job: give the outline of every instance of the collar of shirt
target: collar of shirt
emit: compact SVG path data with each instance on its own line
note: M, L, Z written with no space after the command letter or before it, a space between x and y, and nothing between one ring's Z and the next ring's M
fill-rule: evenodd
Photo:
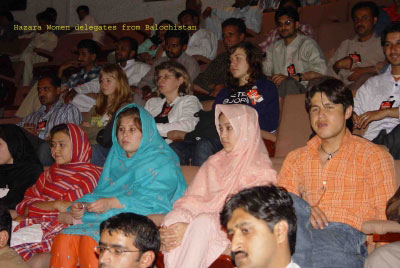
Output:
M349 145L350 146L353 142L352 136L353 138L353 136L347 128L346 131L346 132L343 138L339 149L336 154L337 155L341 154L346 152ZM319 136L315 135L312 139L307 142L307 147L309 147L311 152L312 152L313 156L319 158L318 149L320 147L321 143L321 139Z
M119 62L118 64L123 70L128 69L134 65L135 65L135 61L136 63L135 59L129 59L131 60L127 60L125 67L121 66Z
M64 104L61 98L50 108L50 109L47 113L45 112L46 108L46 106L44 105L41 106L39 110L39 112L40 112L44 114L48 114L52 113L55 109L58 109L64 105Z

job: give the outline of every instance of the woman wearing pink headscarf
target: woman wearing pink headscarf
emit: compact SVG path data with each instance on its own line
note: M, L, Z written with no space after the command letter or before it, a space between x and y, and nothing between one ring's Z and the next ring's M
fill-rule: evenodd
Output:
M227 197L236 193L243 189L263 185L276 184L276 172L273 168L267 151L261 137L257 113L255 109L245 105L219 105L215 107L215 123L224 149L210 157L200 168L196 176L184 196L175 202L173 209L164 219L160 232L165 266L166 268L195 267L208 267L223 253L230 243L225 232L221 228L219 221L219 213L223 206Z

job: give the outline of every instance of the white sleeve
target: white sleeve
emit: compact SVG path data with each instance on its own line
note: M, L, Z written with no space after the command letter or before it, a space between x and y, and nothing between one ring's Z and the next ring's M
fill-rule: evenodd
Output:
M188 46L185 52L189 55L191 56L196 55L200 55L212 60L215 58L216 54L216 48L218 40L214 32L207 32L202 38L198 38L191 46Z
M189 132L193 131L195 127L199 120L199 118L194 116L198 111L202 109L202 106L197 97L193 96L188 96L183 100L182 100L179 106L182 107L174 107L176 111L171 110L169 116L169 121L173 121L173 122L162 124L164 123L157 123L157 128L161 136L166 137L168 132L174 130L178 130L182 131ZM177 118L171 118L176 117Z
M354 107L353 111L358 115L361 115L366 112L369 111L368 102L368 87L369 85L368 80L357 90L356 95L354 98Z
M153 97L155 98L150 98L145 104L144 109L148 112L154 117L160 114L162 110L163 104L159 97Z
M74 90L78 93L84 94L93 93L99 93L100 91L100 87L99 78L95 78L90 81L79 86L74 87Z

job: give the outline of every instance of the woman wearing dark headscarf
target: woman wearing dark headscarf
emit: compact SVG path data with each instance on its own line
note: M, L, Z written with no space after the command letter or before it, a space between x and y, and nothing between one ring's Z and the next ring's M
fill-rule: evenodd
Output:
M35 182L43 170L43 168L31 145L20 128L14 125L6 124L2 124L0 127L0 188L9 188L8 194L0 199L9 209L15 209L15 206L23 199L26 189L35 183Z

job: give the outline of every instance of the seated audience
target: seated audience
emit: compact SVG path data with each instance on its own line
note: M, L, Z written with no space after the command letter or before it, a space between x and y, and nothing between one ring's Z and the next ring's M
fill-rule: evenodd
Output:
M57 15L58 15L56 10L55 9L51 7L47 7L45 10L45 12L49 14L51 18L51 26L57 26L55 27L60 26L56 24L57 19ZM58 36L56 37L60 37L61 33L62 35L64 31L62 30L53 30L53 34L54 33Z
M230 59L229 61L230 67L228 87L223 89L217 96L214 104L245 104L254 108L258 114L258 119L262 137L275 142L275 132L278 126L279 118L279 108L277 90L273 83L263 77L261 59L262 61L261 51L251 43L247 42L245 43L240 43L230 49L229 55ZM201 111L199 115L200 120L193 131L188 133L182 131L173 133L185 141L179 141L169 144L178 155L182 165L188 165L190 160L192 165L199 166L203 164L209 157L219 151L222 147L214 123L214 111L205 112Z
M267 34L266 39L266 40L259 44L259 47L265 52L270 45L281 39L281 37L279 33L278 28L274 28ZM296 9L299 14L300 14L300 10L301 6L300 0L283 0L279 2L279 7L291 7ZM314 32L312 26L308 24L303 24L299 22L298 31L302 34L311 38L314 38Z
M187 48L189 38L189 34L183 30L168 30L165 35L165 48L166 56L160 58L154 61L149 72L144 76L138 85L138 88L141 89L143 95L143 99L146 100L155 95L151 91L156 89L156 85L154 79L155 71L155 67L161 63L167 61L175 61L183 65L186 69L192 82L200 73L200 69L199 65L195 59L187 54L185 52ZM139 100L135 99L135 103Z
M392 196L395 190L395 173L393 159L388 152L365 139L352 135L346 127L346 120L352 116L353 98L351 91L340 81L336 79L328 79L320 84L312 87L306 94L306 108L309 115L312 128L316 135L308 141L307 145L289 153L284 162L279 175L278 184L291 192L297 214L297 238L296 249L292 259L302 267L332 267L332 260L335 260L335 267L358 267L362 268L367 254L365 236L360 230L363 222L376 219L381 220L385 219L385 209L387 200Z
M99 26L99 24L97 20L90 14L89 13L89 7L85 5L82 5L77 7L76 11L79 19L79 25L85 29L90 26ZM82 33L89 32L93 34L93 40L97 42L102 45L104 40L105 32L102 30L97 30L88 31L80 29L80 30L75 32Z
M150 65L157 59L161 57L164 51L163 47L165 44L165 35L168 26L174 26L173 22L169 20L162 20L158 25L159 28L155 31L155 35L146 39L144 42L139 45L137 52L139 59L146 63Z
M18 26L22 25L19 22L15 21L13 16L11 12L9 11L1 11L0 14L0 41L13 41L18 38L17 37L23 33L23 31L17 30L14 29L14 26Z
M89 82L93 80L98 83L98 79L100 68L96 63L98 51L98 46L95 41L88 39L84 39L79 42L77 46L78 52L78 56L77 60L70 60L62 64L59 68L58 73L58 78L63 79L63 72L69 68L81 68L78 72L71 75L65 83L61 85L62 92L65 92L63 98L65 103L69 103L71 102L79 109L81 105L78 105L83 101L77 101L83 97L85 101L88 97L85 96L76 98L76 102L74 99L77 94L83 92L85 88L89 86ZM37 81L27 95L16 113L17 117L24 117L33 112L37 111L41 106L37 92Z
M122 212L133 212L143 215L168 213L172 208L173 203L182 195L186 188L186 184L179 167L178 158L164 141L158 133L154 120L150 114L135 104L130 104L121 109L117 114L112 133L113 137L113 145L108 156L98 185L92 194L86 195L71 206L71 211L75 224L66 229L55 238L52 248L52 257L50 265L55 268L75 266L79 260L80 267L97 267L98 259L93 249L99 240L99 226L102 221Z
M214 32L217 36L218 40L222 39L221 23L225 20L229 18L239 18L243 20L247 28L247 32L253 35L257 35L261 30L262 18L262 10L256 6L250 6L250 0L235 0L235 1L232 7L220 8L215 8L207 7L204 11L202 15L205 20L205 28L209 30Z
M60 79L58 77L50 75L51 76L44 76L39 79L37 89L40 102L42 105L39 110L30 114L22 119L17 125L23 128L26 136L33 146L38 155L39 159L44 166L48 166L52 164L53 160L50 155L49 145L47 141L50 130L56 125L64 123L71 123L79 125L82 120L82 116L79 110L73 104L63 104L61 97L60 99L61 87Z
M3 202L10 209L15 209L15 206L23 199L26 189L35 183L40 174L44 170L32 146L22 130L18 126L6 124L0 124L0 188L9 188L8 194L1 198L0 197L0 202Z
M368 257L365 263L364 268L372 268L376 267L383 268L396 268L400 262L400 242L392 242L392 243L380 246L371 253ZM400 187L398 189L392 198L388 201L386 209L386 215L388 220L396 221L400 224Z
M194 57L196 60L201 61L207 63L211 60L213 60L216 56L218 45L218 41L217 37L214 32L209 30L200 28L199 14L193 10L188 9L181 12L178 16L178 20L181 25L188 27L187 31L190 36L186 51L187 54Z
M47 30L47 25L51 25L51 18L49 14L45 12L42 12L38 14L37 13L36 17L38 24L40 28L36 31L18 37L21 38L30 38L32 39L21 55L14 56L12 60L15 61L24 61L24 66L22 84L24 86L28 86L31 84L33 77L33 65L36 63L45 62L49 59L36 53L37 49L42 49L52 51L56 48L58 41L57 36L52 32Z
M203 108L197 97L192 95L192 84L184 66L175 61L167 61L169 62L164 62L157 66L155 70L155 79L157 82L157 88L159 97L153 97L147 101L144 108L154 117L158 131L162 137L167 138L165 142L170 143L176 139L181 139L175 135L176 131L191 132L195 127L199 119L194 115Z
M112 130L115 113L119 109L132 101L132 94L129 87L127 78L123 70L118 65L112 64L106 64L100 72L100 86L101 90L96 99L96 105L92 107L90 111L83 117L82 127L88 135L90 143L92 144L93 150L91 161L91 163L99 166L103 166L111 146L112 146Z
M48 254L43 255L42 253L50 252L52 242L54 237L70 224L72 224L72 217L67 209L73 202L86 194L91 193L96 186L101 173L101 168L91 164L89 162L92 151L86 133L76 125L72 124L61 124L52 128L50 135L51 153L56 162L49 169L42 173L36 183L26 191L23 201L16 206L17 217L13 219L21 221L14 231L36 224L40 224L43 232L42 240L39 242L35 242L20 244L13 247L22 258L35 267L35 263L43 261L43 258L47 259L47 268L50 257Z
M0 267L15 268L29 268L28 264L26 264L22 258L10 247L10 243L12 231L12 219L10 214L6 206L0 203Z
M356 34L353 39L344 40L337 49L328 64L328 75L332 76L339 79L351 88L351 90L356 90L370 77L379 73L385 62L384 63L385 58L380 43L380 38L374 32L374 28L377 22L379 11L375 3L367 1L368 2L360 2L354 5L351 13Z
M206 94L214 97L218 94L220 90L226 86L226 82L228 79L226 68L229 63L229 51L231 47L245 40L246 31L246 27L242 19L236 18L229 18L222 23L222 37L224 46L226 51L220 54L212 61L210 63L205 71L199 74L193 82L193 86L195 93Z
M208 159L200 168L184 196L175 203L172 211L165 216L160 230L162 247L164 254L165 268L174 268L193 267L204 268L208 267L228 248L230 243L225 232L221 228L219 220L219 213L223 207L225 201L228 196L248 187L275 184L276 180L276 173L273 168L266 149L261 137L256 110L246 105L217 105L215 111L215 123L224 149Z
M382 144L386 146L394 159L400 159L400 142L399 138L400 132L399 110L400 102L400 96L398 93L400 80L400 49L399 45L400 41L400 22L392 24L385 32L382 41L383 48L386 59L390 64L384 73L370 78L360 87L356 94L354 101L354 116L353 114L354 127L367 130L363 133L363 137L377 144Z
M96 247L96 251L99 256L99 267L136 268L149 268L154 266L160 247L160 239L159 232L156 226L151 220L144 216L133 213L120 213L104 221L100 224L100 235L99 246ZM122 257L121 254L127 252L132 252L127 256ZM105 253L109 250L108 254Z
M295 250L296 240L297 220L292 199L288 193L284 188L272 186L261 186L247 189L241 191L227 200L223 209L220 214L220 220L221 224L227 231L231 244L231 254L235 263L238 268L252 267L253 268L301 268L290 259Z
M283 101L286 95L304 93L309 80L326 74L327 68L324 56L318 44L312 39L299 33L299 15L295 8L288 7L279 8L275 13L275 21L280 35L282 39L269 46L266 53L267 57L264 63L264 73L271 78L274 83L278 88L280 109L282 109Z

